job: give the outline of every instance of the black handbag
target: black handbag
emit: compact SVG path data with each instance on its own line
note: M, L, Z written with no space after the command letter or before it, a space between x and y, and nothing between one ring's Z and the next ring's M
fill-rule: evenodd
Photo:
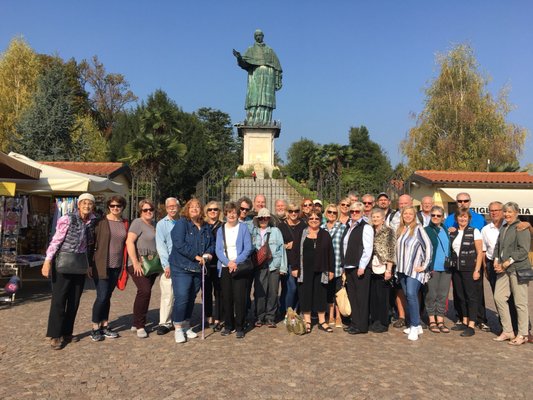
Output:
M245 261L237 264L237 269L233 272L231 274L232 277L239 278L244 276L248 276L250 274L254 271L254 264L249 256ZM222 229L223 240L226 257L228 257L227 253L227 249L225 231L225 227L224 225L219 229Z
M519 284L526 284L531 281L533 280L533 270L532 268L529 268L525 269L517 269L516 271L517 279Z
M56 271L60 273L67 274L77 274L82 275L87 274L88 266L89 268L88 258L86 253L77 253L59 252L56 257L55 263Z

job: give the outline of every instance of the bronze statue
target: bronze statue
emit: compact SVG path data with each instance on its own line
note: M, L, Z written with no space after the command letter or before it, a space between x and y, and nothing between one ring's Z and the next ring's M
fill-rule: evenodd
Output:
M274 51L263 42L264 35L262 31L258 29L254 32L255 44L247 49L243 56L233 48L233 53L237 60L239 66L248 72L248 79L246 100L245 104L246 116L245 124L252 126L267 126L272 125L272 111L276 108L275 91L280 90L282 86L282 71L280 63L277 56Z

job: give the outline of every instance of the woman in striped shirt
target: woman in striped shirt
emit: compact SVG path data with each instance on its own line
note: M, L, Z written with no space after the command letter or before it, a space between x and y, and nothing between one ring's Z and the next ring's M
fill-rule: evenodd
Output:
M409 328L403 331L408 334L408 339L413 341L418 340L418 336L423 332L420 323L418 292L422 286L427 282L429 275L427 268L431 260L431 243L427 234L421 225L417 223L416 210L414 207L410 206L404 208L401 213L400 224L397 232L398 240L397 238L396 255L397 261L396 274L401 284L407 299L407 307L410 321Z

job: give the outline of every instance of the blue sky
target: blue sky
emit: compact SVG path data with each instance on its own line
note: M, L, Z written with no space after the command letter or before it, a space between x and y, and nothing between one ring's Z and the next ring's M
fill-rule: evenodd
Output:
M278 93L274 118L282 123L281 137L275 141L282 158L290 144L302 137L321 143L347 143L350 126L366 125L372 138L386 150L393 165L402 160L398 145L413 125L412 113L419 113L423 109L424 89L437 73L434 54L447 51L454 44L467 42L473 47L481 69L492 78L489 89L495 96L504 85L511 87L509 99L516 107L507 119L533 131L533 29L531 21L533 2L527 1L373 1L210 1L71 1L1 0L0 5L0 51L4 51L13 36L22 35L36 51L81 60L96 54L109 71L124 74L135 94L142 100L156 89L163 89L184 110L190 112L205 106L219 109L229 114L234 123L244 120L244 100L246 88L246 73L238 67L232 53L233 48L242 52L253 43L253 31L259 27L265 32L265 42L276 51L283 68L283 88ZM529 135L521 164L533 163L533 139Z

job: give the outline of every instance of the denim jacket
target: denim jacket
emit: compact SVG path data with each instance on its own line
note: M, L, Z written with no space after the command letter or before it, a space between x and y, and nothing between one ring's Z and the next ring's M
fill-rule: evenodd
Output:
M206 223L202 224L200 229L191 221L185 218L181 218L176 223L171 232L172 245L172 249L169 257L169 261L171 270L183 270L191 272L200 272L200 265L194 257L209 254L213 255L215 251L215 245L210 226Z
M275 227L267 227L266 231L270 233L269 242L269 246L272 253L272 259L268 263L269 270L273 271L277 269L282 273L286 274L288 270L287 255L285 250L283 237L281 231ZM262 245L262 238L260 232L260 228L254 226L252 233L252 241L254 250L258 250Z

